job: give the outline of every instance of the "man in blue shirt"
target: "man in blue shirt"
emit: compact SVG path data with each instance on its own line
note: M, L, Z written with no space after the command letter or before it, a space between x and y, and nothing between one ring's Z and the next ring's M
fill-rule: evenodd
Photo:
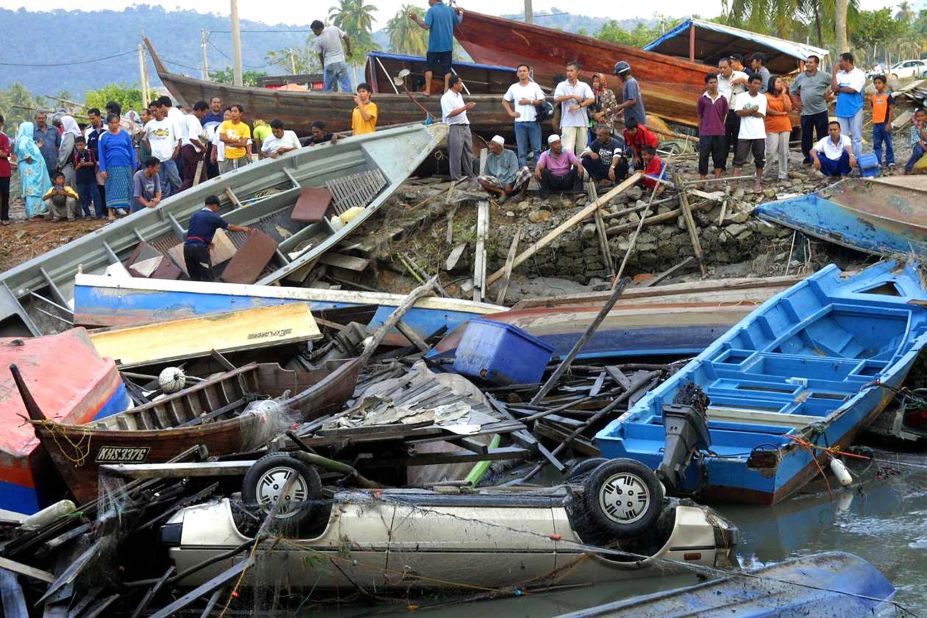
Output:
M866 82L866 77L863 71L855 67L853 55L847 52L840 54L838 61L839 71L834 73L831 84L831 88L837 97L835 112L842 134L851 137L853 153L858 162L862 155L863 103L863 92Z
M463 20L463 10L459 8L452 8L439 0L429 0L430 7L426 13L423 21L415 12L409 12L409 18L422 28L429 31L429 39L426 56L427 66L425 73L425 84L424 93L430 96L433 73L437 69L444 77L444 88L443 92L447 92L449 86L448 82L451 72L454 27Z
M45 162L50 179L53 179L56 171L57 171L58 151L61 141L61 135L57 128L47 125L47 116L45 112L37 112L34 117L35 123L33 129L33 138L40 151Z
M217 214L220 204L218 197L211 195L205 198L205 208L193 214L190 220L183 249L184 259L189 278L194 281L204 281L211 282L215 280L212 268L209 251L216 231L220 228L235 232L252 233L252 228L230 224Z

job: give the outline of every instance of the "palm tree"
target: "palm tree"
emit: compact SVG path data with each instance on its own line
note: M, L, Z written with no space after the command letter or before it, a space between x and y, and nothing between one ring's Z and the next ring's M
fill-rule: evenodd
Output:
M377 10L377 6L364 4L363 0L340 0L338 5L330 7L329 18L334 25L342 29L350 36L352 43L352 53L349 60L356 61L362 60L369 51L378 48L373 42L372 35L373 18L372 13Z
M427 51L428 40L427 31L422 29L407 16L413 12L421 17L425 11L407 3L388 21L386 28L389 39L390 47L392 52L420 56L424 56Z

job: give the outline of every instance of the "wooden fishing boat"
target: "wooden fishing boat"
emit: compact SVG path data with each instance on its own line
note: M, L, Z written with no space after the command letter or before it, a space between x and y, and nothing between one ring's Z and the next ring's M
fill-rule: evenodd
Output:
M54 422L80 424L121 412L132 405L125 386L112 360L100 356L95 350L85 330L79 327L57 335L32 339L0 338L0 363L4 368L14 362L27 372L28 384L36 400L47 413L49 419ZM51 482L47 473L51 470L50 462L29 425L27 411L8 371L0 377L0 422L4 426L0 436L0 509L25 514L32 514L48 504L44 491L50 488Z
M605 457L633 458L659 471L666 486L679 493L693 493L705 499L774 504L797 492L831 463L827 448L847 444L886 408L927 340L927 314L919 304L927 295L918 266L884 262L848 277L833 264L763 304L671 377L596 435L596 443Z
M257 284L266 285L287 279L301 284L319 257L346 238L380 207L446 135L446 125L398 127L343 140L336 144L295 150L277 159L266 159L205 182L163 201L157 208L140 211L0 274L0 335L38 335L70 328L74 276L79 272L100 274L109 270L127 274L122 262L128 260L143 241L149 259L161 261L161 266L170 265L178 277L180 264L172 265L190 217L203 207L204 199L211 194L221 198L220 212L229 223L251 226L264 234L227 233L233 263L241 247L254 238L263 239L264 248L276 246L267 256L270 262L255 262L245 250L244 265L264 268L256 272ZM313 217L294 217L295 204L309 187L329 197L330 203ZM343 227L335 227L328 213L336 218L350 210L353 216Z
M95 327L126 327L191 317L212 315L249 308L304 302L314 314L326 310L352 307L375 306L375 313L367 326L373 328L381 326L405 297L397 294L306 288L160 280L131 277L113 277L81 274L76 276L74 288L74 319L77 324ZM403 323L424 339L441 330L452 330L470 318L506 310L502 306L450 298L428 297L418 301L403 317Z
M363 75L375 94L400 94L404 92L401 86L397 86L394 80L403 71L409 72L403 79L403 83L408 90L414 93L423 90L425 82L424 74L427 68L427 58L416 56L373 51L368 53ZM462 62L453 62L451 71L464 81L464 96L489 94L497 96L496 101L498 109L502 111L500 102L502 96L517 79L513 65L501 66ZM439 96L443 93L443 80L434 79L431 94ZM503 112L506 125L511 125L511 119Z
M336 361L314 371L285 370L276 364L254 363L232 370L150 403L86 424L51 421L31 397L32 389L17 381L36 436L48 453L72 494L82 504L98 497L98 471L100 465L118 463L163 463L189 448L201 445L206 447L210 455L221 456L260 447L295 421L307 420L339 411L353 393L358 376L363 366L361 358L348 361ZM245 411L247 404L255 399L285 397L288 393L294 396L277 406ZM32 379L30 369L22 367L23 377Z
M704 74L716 70L706 65L554 29L466 10L464 18L455 30L455 36L467 53L477 62L491 64L510 64L525 62L533 67L535 80L546 86L553 87L556 76L564 79L566 62L577 61L581 64L581 74L586 82L591 81L591 73L598 72L611 76L616 62L622 59L631 65L633 75L640 81L646 112L662 117L666 121L694 127L698 125L695 103L704 90ZM610 85L615 89L620 102L621 88L615 85L617 78L611 78Z
M249 119L280 120L300 135L308 135L313 121L322 120L329 131L349 131L351 127L351 115L355 106L353 93L303 92L250 87L241 87L201 80L170 72L159 57L149 40L144 40L161 81L175 99L182 104L191 106L199 100L209 101L211 97L219 96L226 104L238 103L242 105ZM379 126L389 126L424 122L428 114L436 123L442 120L440 96L423 97L413 93L411 98L404 92L387 87L395 75L388 75L375 61L371 68L380 70L384 74L376 77L378 93L372 98L380 109ZM468 112L468 117L474 130L483 133L513 132L512 121L501 106L501 94L484 94L479 88L478 79L472 94L467 95L467 101L476 103L476 107ZM515 81L514 70L499 66L498 71L508 71L509 84ZM474 73L485 72L479 64L468 68ZM464 70L461 65L455 63L455 70Z
M754 211L757 216L823 240L854 249L879 255L910 254L923 255L927 249L927 179L915 176L880 178L847 178L819 192L784 199L759 205Z

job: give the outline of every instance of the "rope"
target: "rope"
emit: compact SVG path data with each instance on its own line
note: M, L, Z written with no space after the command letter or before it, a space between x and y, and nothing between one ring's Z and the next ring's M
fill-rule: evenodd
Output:
M73 66L89 64L99 62L137 53L137 49L114 54L112 55L85 60L70 62L42 63L16 63L0 62L0 66L31 68L56 68L68 66Z

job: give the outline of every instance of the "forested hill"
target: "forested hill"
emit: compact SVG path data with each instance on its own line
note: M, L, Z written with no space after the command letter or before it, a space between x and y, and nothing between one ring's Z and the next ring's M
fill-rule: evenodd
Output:
M121 11L66 11L36 12L0 9L0 90L18 81L36 95L52 95L65 91L78 98L84 91L115 82L139 84L139 71L136 49L143 32L150 39L171 70L198 77L201 63L201 29L210 30L208 57L210 69L221 69L230 65L231 51L228 17L187 11L167 11L159 7L135 6ZM267 65L265 57L268 51L303 46L310 33L308 25L271 24L242 20L243 63L245 68L275 73L280 72ZM158 85L157 77L149 61L149 69L152 85ZM255 30L284 30L289 32L248 32ZM84 61L107 58L96 62Z

